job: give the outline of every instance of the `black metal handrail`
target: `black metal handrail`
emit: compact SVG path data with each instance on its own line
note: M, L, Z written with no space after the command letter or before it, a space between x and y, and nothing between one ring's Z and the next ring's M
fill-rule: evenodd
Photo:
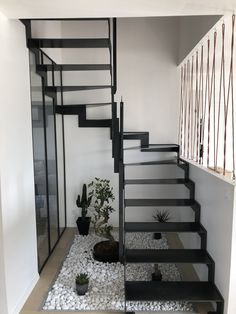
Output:
M123 164L124 157L123 142L124 126L124 103L121 97L120 108L120 160Z
M119 258L121 262L123 262L124 252L124 240L125 242L124 235L124 162L123 143L124 123L124 104L122 100L121 99L120 106L120 122L119 143Z
M112 19L113 24L113 28L112 45L112 51L113 67L112 72L113 70L113 93L116 94L117 88L117 19L115 18Z
M110 71L111 77L111 86L112 84L111 93L111 100L112 106L111 110L112 118L112 127L111 131L112 145L112 156L114 159L114 172L117 173L119 172L119 121L117 113L117 105L114 98L115 98L115 94L117 90L117 51L116 53L117 47L117 36L116 31L117 33L116 22L116 18L113 18L108 20L108 35L110 43L109 49L110 53L110 63L111 67Z

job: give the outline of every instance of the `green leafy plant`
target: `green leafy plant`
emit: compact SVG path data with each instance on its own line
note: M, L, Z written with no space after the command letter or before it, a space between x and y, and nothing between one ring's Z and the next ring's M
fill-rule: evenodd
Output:
M90 189L89 193L89 197L93 202L94 212L94 216L92 220L95 232L98 236L105 237L110 241L114 242L114 239L111 233L113 229L112 225L108 223L109 218L111 213L114 212L114 208L110 205L114 200L115 198L113 193L113 189L110 185L110 181L105 179L95 178L95 180L91 182L88 186Z
M157 211L155 215L153 215L153 218L157 221L161 223L164 223L170 220L171 218L169 211L165 210L162 211L158 210Z
M76 201L76 203L77 207L82 208L81 215L83 220L87 215L88 211L88 207L90 206L91 201L91 197L87 198L87 188L86 184L83 184L82 195L82 197L81 198L79 194Z
M89 283L89 279L88 275L84 273L81 273L77 275L75 280L76 284L81 285Z

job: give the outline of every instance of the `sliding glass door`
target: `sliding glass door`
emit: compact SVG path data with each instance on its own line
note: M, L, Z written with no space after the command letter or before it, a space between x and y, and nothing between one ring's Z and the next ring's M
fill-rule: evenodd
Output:
M36 53L30 51L30 65L31 87L32 115L33 142L34 164L35 190L36 218L38 249L38 267L40 272L54 248L57 242L65 228L66 224L65 184L64 147L64 121L62 116L56 116L55 111L55 107L57 104L57 99L45 95L44 86L46 84L53 86L54 82L54 71L49 71L47 77L42 77L37 71L37 64L54 64L46 55L39 51Z

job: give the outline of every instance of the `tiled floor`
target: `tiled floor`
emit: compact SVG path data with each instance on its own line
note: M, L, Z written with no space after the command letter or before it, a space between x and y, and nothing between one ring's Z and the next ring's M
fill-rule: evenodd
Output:
M73 228L67 228L64 233L55 250L49 259L42 272L39 280L25 304L20 313L21 314L40 314L44 313L57 314L65 314L72 313L71 311L42 311L41 309L47 294L47 293L53 282L70 247L74 238L74 236L77 232L77 229ZM195 271L191 266L186 268L186 265L177 265L181 272L184 280L198 279ZM177 247L181 248L181 243L176 235L174 234L168 237L169 247ZM199 306L199 314L206 314L206 306ZM91 314L95 313L98 314L102 312L88 312ZM78 312L73 311L73 313L83 313L82 311ZM110 313L118 313L114 311ZM171 314L175 314L172 311ZM182 314L179 311L178 314ZM161 314L160 312L157 314ZM164 313L167 314L167 312Z

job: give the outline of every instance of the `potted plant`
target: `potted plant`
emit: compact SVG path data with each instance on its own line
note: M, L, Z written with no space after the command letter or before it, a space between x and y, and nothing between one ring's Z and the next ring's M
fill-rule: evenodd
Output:
M88 291L89 279L88 275L84 273L81 273L77 275L75 280L76 286L76 290L78 295L86 295L84 294Z
M154 264L154 273L152 273L152 281L162 281L162 275L159 269L158 264Z
M153 215L153 217L157 222L161 223L165 223L171 219L170 213L166 210L161 211L159 210L158 209L155 215ZM162 237L161 233L154 233L154 239L161 239Z
M88 185L90 189L89 196L92 200L93 204L94 213L92 221L96 235L108 239L97 243L94 247L93 255L96 260L103 262L117 262L119 259L119 243L115 241L112 235L113 226L108 223L111 213L114 212L114 208L110 205L114 200L115 198L113 193L113 189L110 185L110 181L105 179L96 178Z
M82 196L81 198L79 194L76 201L77 208L81 208L81 217L78 217L78 219L76 221L79 233L79 234L84 235L88 235L91 218L92 217L87 217L88 209L89 205L90 207L91 198L87 198L87 188L86 184L83 184Z

